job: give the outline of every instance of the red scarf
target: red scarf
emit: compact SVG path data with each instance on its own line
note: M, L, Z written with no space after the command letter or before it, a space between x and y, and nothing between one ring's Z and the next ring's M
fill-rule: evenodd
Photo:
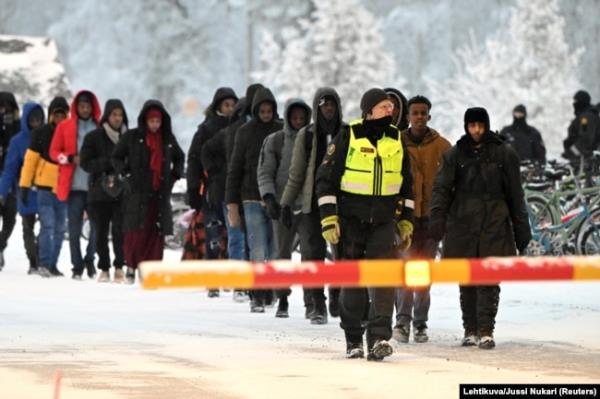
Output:
M159 190L160 186L162 167L163 150L162 135L160 131L154 132L147 130L145 137L145 143L150 151L150 168L152 172L152 187L154 191Z

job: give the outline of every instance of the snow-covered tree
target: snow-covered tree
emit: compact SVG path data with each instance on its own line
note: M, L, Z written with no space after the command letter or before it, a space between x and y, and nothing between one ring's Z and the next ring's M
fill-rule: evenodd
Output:
M357 0L330 0L321 2L314 1L314 10L310 18L300 21L299 33L279 46L271 33L264 33L261 48L261 59L262 69L253 74L254 78L272 88L280 100L299 96L310 102L317 88L324 86L334 87L341 96L345 119L349 120L360 116L359 102L362 95L369 87L402 84L402 80L397 77L395 63L389 52L384 47L384 39L379 20L375 19Z
M518 0L510 12L510 19L507 27L496 32L481 45L472 37L471 42L457 51L454 61L457 71L454 77L442 82L429 81L434 110L434 125L455 139L463 133L462 120L465 109L472 106L485 106L490 114L492 129L498 129L512 122L512 109L519 103L526 104L528 111L528 122L540 130L550 153L558 155L572 112L572 95L580 86L578 75L578 64L582 49L570 51L564 36L564 19L560 12L557 0Z

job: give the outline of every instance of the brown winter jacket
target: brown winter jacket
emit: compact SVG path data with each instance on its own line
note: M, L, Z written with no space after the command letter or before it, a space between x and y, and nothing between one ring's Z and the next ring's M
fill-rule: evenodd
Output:
M412 176L413 174L413 185L415 200L415 217L418 218L428 217L432 190L434 180L442 161L442 156L451 146L449 142L436 131L430 127L421 143L417 144L411 138L407 130L402 131L402 140L405 145L410 157Z

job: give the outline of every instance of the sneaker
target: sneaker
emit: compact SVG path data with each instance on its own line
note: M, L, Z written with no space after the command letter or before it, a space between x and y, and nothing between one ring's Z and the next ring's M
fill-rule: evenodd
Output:
M209 289L208 292L208 297L211 298L219 297L220 293L218 289Z
M363 358L364 358L364 352L363 343L361 342L359 343L347 343L347 347L346 358L350 359Z
M423 326L420 326L415 328L414 335L414 342L419 343L423 343L428 342L429 337L428 336L427 331L427 327Z
M312 315L312 314L314 311L314 304L310 303L312 304L309 304L305 305L305 319L311 319Z
M113 281L113 282L117 284L121 284L125 282L125 274L122 269L123 268L116 268L114 272Z
M55 267L49 269L49 271L52 277L62 277L65 275L62 272Z
M98 282L101 283L106 283L110 281L110 276L109 271L106 271L102 270L98 278Z
M408 343L409 341L410 329L410 325L398 325L392 329L392 338L401 343Z
M39 269L38 267L30 266L30 267L27 273L28 275L39 274Z
M278 306L277 310L275 314L275 317L280 318L287 318L289 317L288 308L289 306L287 297L281 297L279 300Z
M315 307L313 312L311 315L310 320L311 324L316 325L322 325L327 324L328 320L327 319L327 310L324 301L320 301L316 303L315 302Z
M93 261L85 261L84 263L86 270L88 278L93 279L95 278L96 274L96 269L94 265Z
M72 275L72 279L74 280L81 281L82 279L82 274L77 273L73 273Z
M45 278L49 278L53 276L52 275L50 271L47 267L43 266L40 266L38 269L37 274Z
M251 313L263 313L265 312L265 308L262 302L261 301L253 300L252 300L250 304L250 309Z
M389 342L385 340L377 340L369 351L367 358L367 360L372 361L380 361L389 356L393 353L393 349Z
M494 340L492 331L483 329L480 332L479 345L478 345L480 349L488 349L486 350L493 349L495 346L495 342Z
M475 331L469 330L465 330L464 336L461 345L464 347L474 346L477 345L478 341L477 335Z
M127 267L127 270L125 275L126 283L129 284L134 284L135 282L135 269L131 267Z
M245 302L248 300L248 296L246 292L241 290L234 290L233 294L233 298L234 302L240 303Z

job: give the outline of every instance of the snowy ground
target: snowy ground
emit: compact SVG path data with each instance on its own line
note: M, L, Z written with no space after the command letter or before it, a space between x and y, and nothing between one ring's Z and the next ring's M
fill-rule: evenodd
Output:
M395 355L381 363L344 359L343 335L336 318L324 326L312 326L304 319L300 288L293 288L290 319L275 319L271 308L264 314L250 314L248 304L233 303L229 292L216 299L208 299L205 291L143 291L140 287L98 283L87 280L77 282L67 278L45 280L38 276L28 276L19 225L14 232L5 255L7 263L0 278L0 399L52 398L57 370L62 372L61 398L270 398L342 397L347 398L395 397L446 398L458 397L458 384L462 382L534 383L549 382L599 382L600 375L600 283L503 284L496 336L498 347L492 351L458 347L461 333L457 286L451 285L433 286L430 318L431 343L397 345ZM70 268L66 241L61 256L60 268L66 275ZM176 259L180 254L170 251L166 256Z

